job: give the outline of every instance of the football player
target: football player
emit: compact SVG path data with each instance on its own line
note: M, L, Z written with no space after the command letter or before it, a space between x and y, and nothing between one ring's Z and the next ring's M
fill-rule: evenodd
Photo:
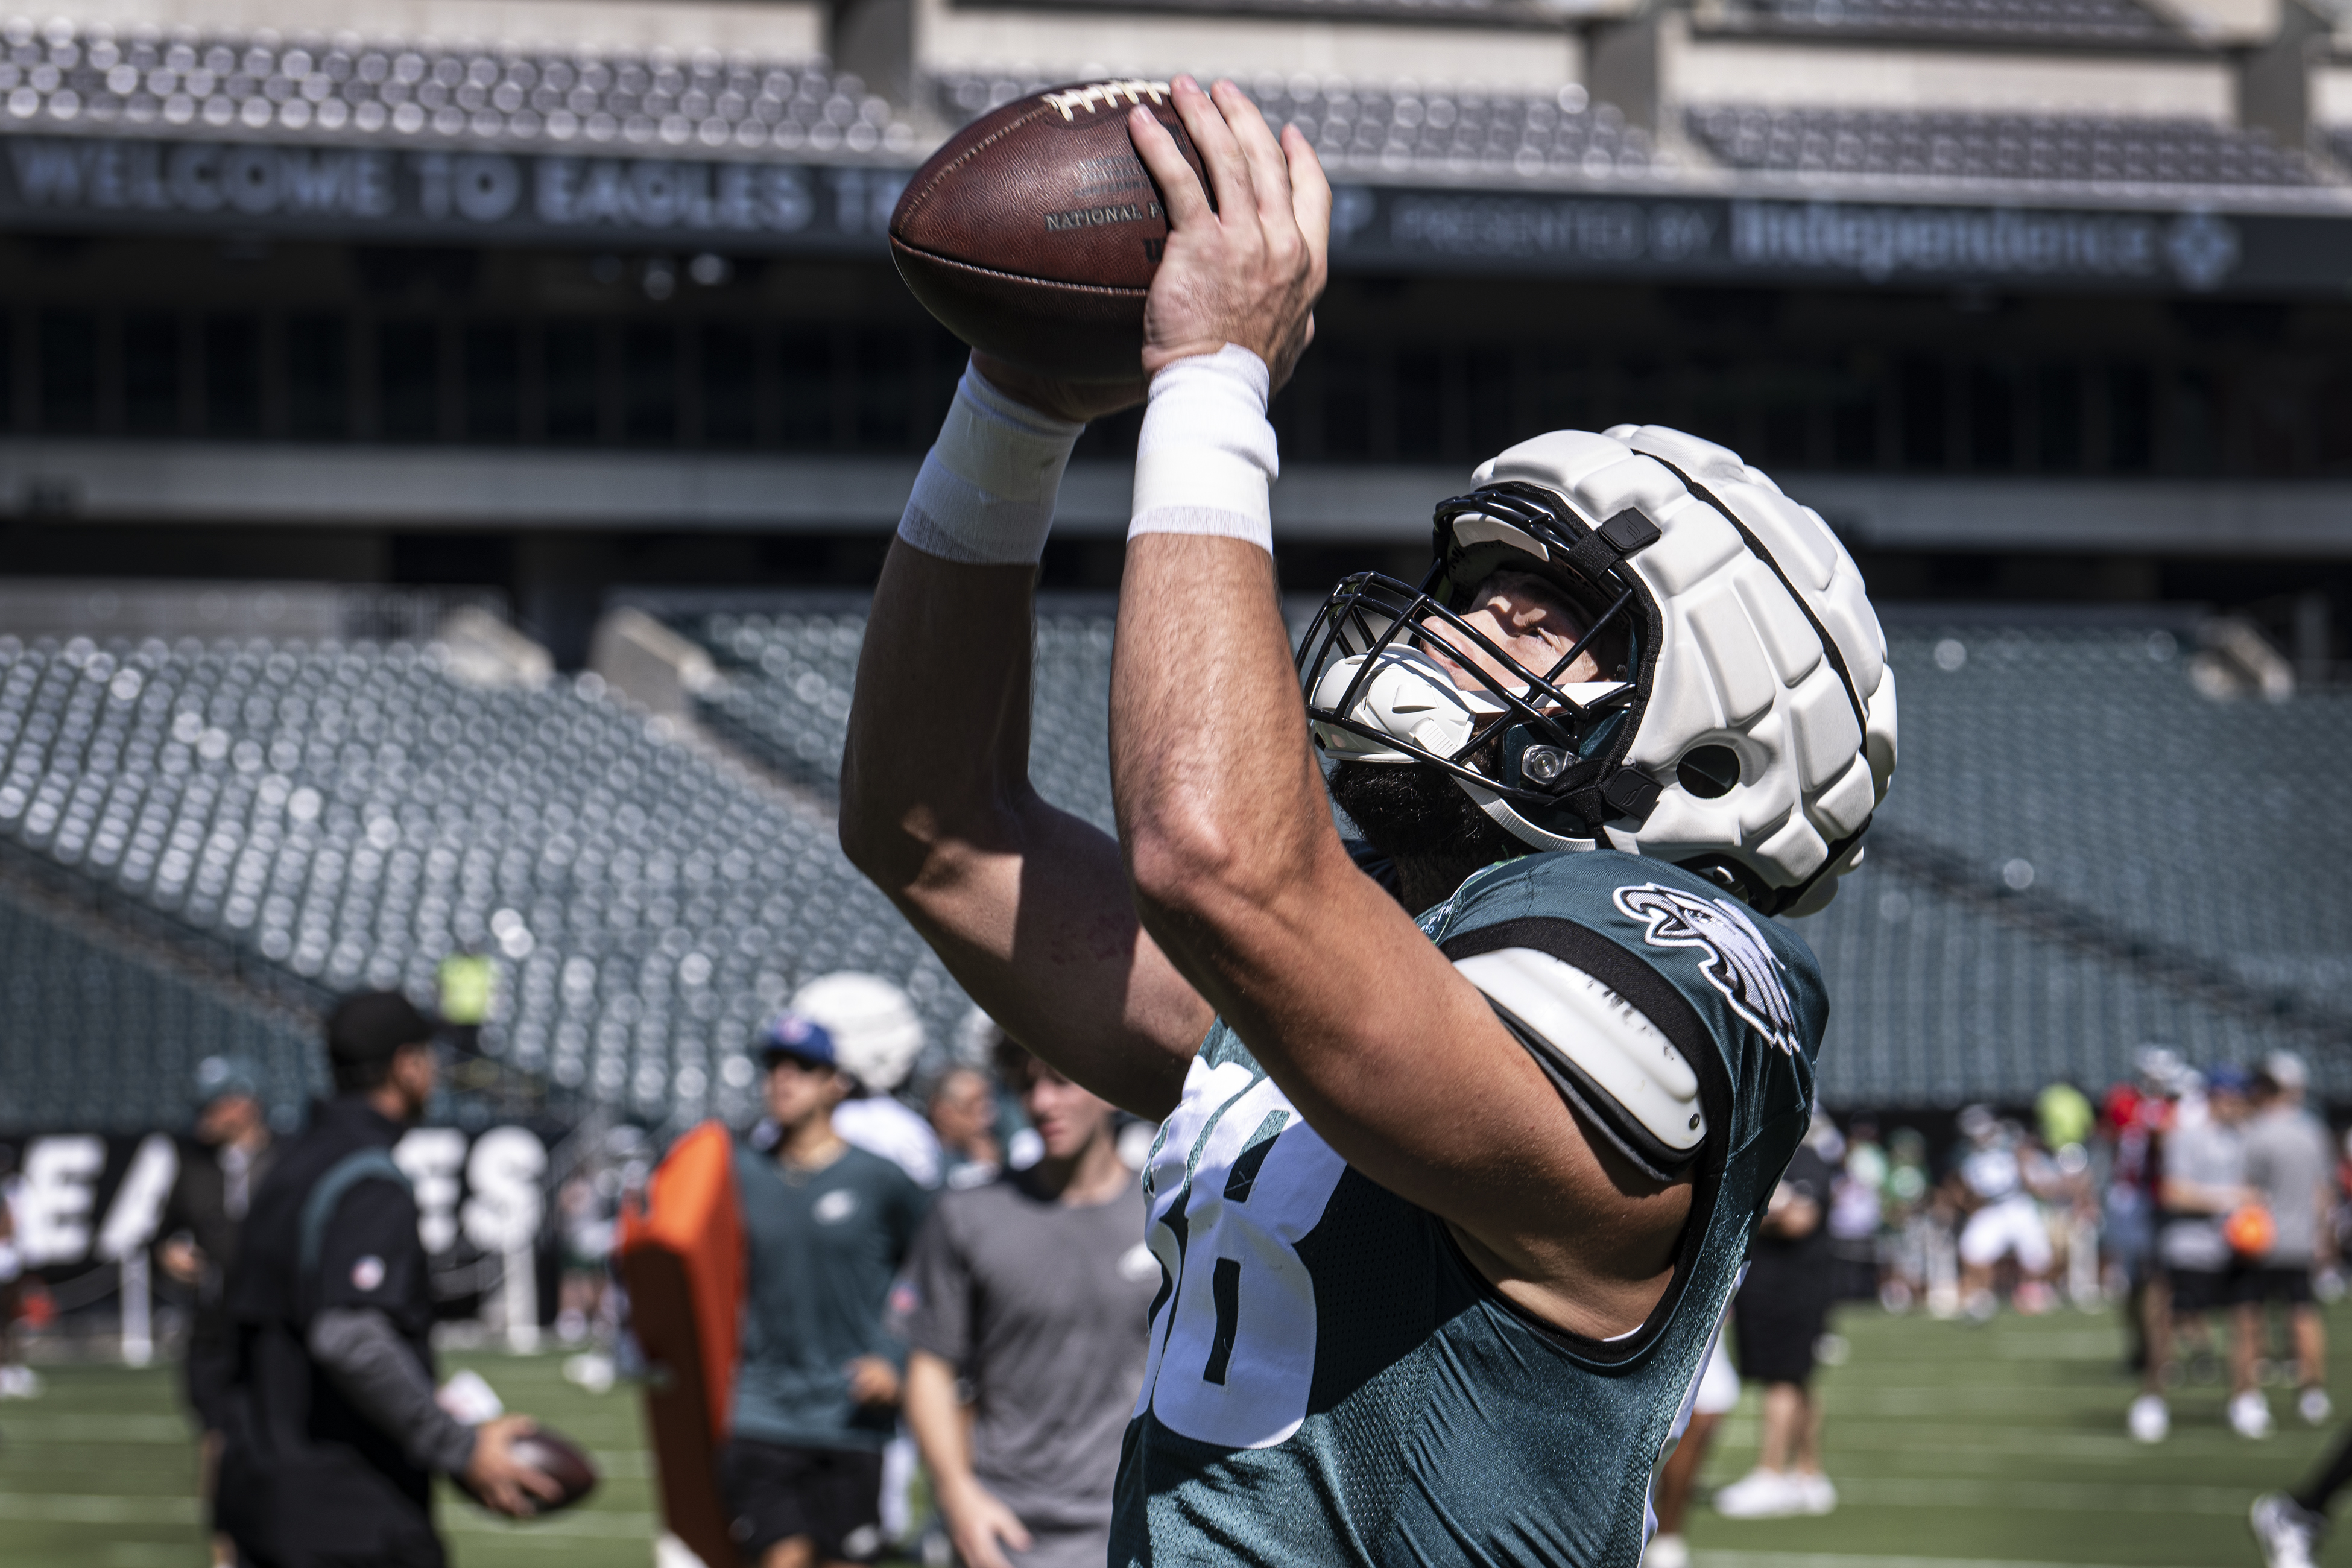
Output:
M1851 865L1894 763L1894 701L1882 637L1853 564L1819 521L1723 448L1656 427L1554 433L1510 448L1435 510L1435 563L1422 584L1351 576L1328 599L1295 664L1270 553L1268 399L1307 344L1324 272L1330 192L1303 136L1272 132L1238 89L1177 80L1172 98L1208 171L1208 191L1148 113L1131 117L1131 138L1164 195L1171 233L1145 310L1150 404L1140 436L1110 707L1117 842L1041 800L1028 780L1034 582L1062 469L1081 425L1145 390L1060 384L978 355L915 488L879 584L862 657L843 780L843 843L1008 1032L1076 1082L1163 1127L1147 1172L1148 1243L1161 1263L1145 1383L1122 1447L1113 1563L1636 1563L1654 1467L1689 1397L1762 1207L1807 1125L1824 996L1811 952L1775 916L1821 908ZM1332 826L1335 797L1370 843L1352 851Z

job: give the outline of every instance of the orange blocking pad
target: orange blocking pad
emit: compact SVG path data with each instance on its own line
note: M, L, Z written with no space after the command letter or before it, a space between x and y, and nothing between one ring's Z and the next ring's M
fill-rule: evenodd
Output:
M649 1363L646 1400L667 1527L710 1568L739 1568L717 1482L716 1453L725 1436L744 1280L743 1238L732 1170L732 1139L722 1123L704 1121L676 1143L651 1176L645 1206L624 1215L619 1245L622 1278L629 1296L632 1326Z

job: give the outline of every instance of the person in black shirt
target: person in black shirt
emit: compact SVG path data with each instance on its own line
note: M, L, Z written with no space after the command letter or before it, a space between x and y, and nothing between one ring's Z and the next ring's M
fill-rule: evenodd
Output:
M329 1016L327 1035L337 1094L284 1149L254 1199L227 1295L237 1350L230 1384L217 1522L256 1568L440 1568L446 1559L431 1517L431 1475L457 1476L487 1506L516 1516L562 1494L555 1481L515 1458L511 1444L533 1428L527 1417L509 1416L468 1427L436 1404L429 1338L432 1302L415 1202L391 1150L430 1100L438 1069L428 1023L404 998L390 992L347 996Z
M225 1284L252 1195L266 1175L273 1144L253 1068L237 1058L210 1057L199 1064L195 1083L197 1149L183 1158L162 1217L157 1258L166 1274L189 1291L192 1300L191 1324L184 1364L184 1389L201 1434L202 1493L209 1506L214 1491L235 1349L225 1302ZM214 1536L214 1563L221 1568L233 1568L236 1552L225 1535Z
M1744 1379L1765 1384L1758 1467L1748 1475L1723 1489L1715 1499L1717 1510L1732 1518L1764 1518L1829 1513L1836 1505L1835 1490L1820 1468L1820 1405L1809 1387L1832 1293L1834 1258L1824 1223L1832 1172L1819 1145L1838 1134L1817 1110L1811 1130L1794 1153L1769 1204L1753 1247L1750 1268L1733 1302L1738 1367Z

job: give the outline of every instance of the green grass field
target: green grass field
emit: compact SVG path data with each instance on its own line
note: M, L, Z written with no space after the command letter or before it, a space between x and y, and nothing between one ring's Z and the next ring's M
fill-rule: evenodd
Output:
M2120 1341L2109 1318L2065 1313L2037 1321L2006 1317L1987 1327L1887 1317L1857 1308L1840 1319L1851 1358L1823 1374L1829 1462L1843 1504L1830 1518L1738 1524L1699 1509L1690 1529L1703 1568L2023 1568L2038 1564L2101 1564L2122 1568L2217 1568L2256 1562L2243 1515L2253 1492L2299 1477L2327 1440L2288 1418L2273 1439L2250 1443L2228 1432L2219 1387L2197 1384L2176 1395L2174 1436L2153 1451L2131 1443L2121 1423L2131 1388L2116 1369ZM47 1390L37 1402L0 1405L0 1563L10 1568L196 1568L206 1561L198 1533L194 1458L169 1371L62 1366L46 1369ZM541 1415L595 1451L606 1479L591 1506L534 1525L501 1525L452 1496L440 1514L459 1568L646 1568L656 1516L635 1396L625 1388L594 1397L562 1382L557 1357L466 1356L514 1407ZM1706 1474L1715 1484L1737 1478L1753 1462L1753 1396L1725 1425ZM2352 1310L2334 1315L2337 1396L2352 1411ZM2352 1545L2339 1544L2327 1561L2352 1566ZM2273 1412L2288 1417L2284 1393L2273 1390Z

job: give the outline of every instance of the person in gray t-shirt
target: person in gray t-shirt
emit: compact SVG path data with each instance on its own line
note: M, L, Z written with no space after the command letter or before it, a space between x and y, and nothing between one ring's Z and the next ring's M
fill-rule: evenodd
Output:
M1045 1149L1036 1164L981 1187L942 1194L918 1236L896 1296L898 1327L909 1347L904 1411L931 1472L935 1497L960 1561L969 1568L1099 1568L1106 1560L1120 1442L1146 1369L1148 1312L1163 1276L1142 1239L1146 1210L1137 1176L1118 1158L1114 1109L1011 1045L998 1055L1007 1080L1016 1086ZM958 1381L970 1392L969 1421Z
M2312 1272L2329 1237L2330 1186L2335 1159L2327 1131L2303 1106L2304 1068L2299 1058L2282 1051L2269 1058L2254 1082L2253 1110L2243 1131L2247 1184L2260 1194L2273 1218L2275 1240L2256 1261L2247 1299L2240 1308L2242 1335L2260 1336L2264 1306L2276 1301L2289 1310L2298 1366L2297 1412L2308 1425L2320 1426L2330 1418L2333 1405L2325 1389L2326 1351L2323 1321L2313 1295Z

